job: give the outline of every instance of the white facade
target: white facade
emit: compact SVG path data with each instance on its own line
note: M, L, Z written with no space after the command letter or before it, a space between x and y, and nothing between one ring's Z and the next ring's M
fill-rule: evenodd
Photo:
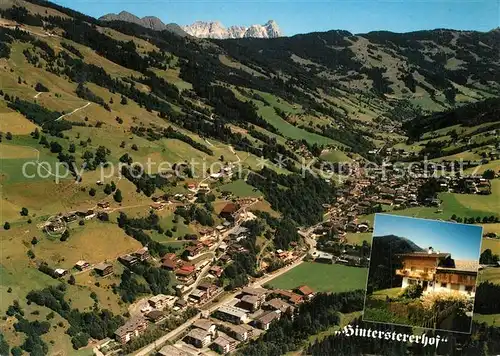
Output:
M461 284L442 283L430 281L427 286L423 292L425 294L432 292L458 292L467 296L471 297L475 297L475 288L467 288L465 285ZM402 286L403 289L409 286L414 284L418 284L424 286L424 281L412 278L407 277L403 277Z

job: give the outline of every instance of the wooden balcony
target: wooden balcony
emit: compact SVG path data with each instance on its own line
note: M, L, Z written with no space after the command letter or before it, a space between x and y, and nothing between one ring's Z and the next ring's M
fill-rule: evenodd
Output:
M412 271L405 269L396 269L396 275L415 279L422 280L432 281L434 278L434 273L430 273L421 271Z
M441 283L461 284L467 286L475 286L476 284L477 273L466 274L452 273L439 273L437 274L436 275L436 282Z

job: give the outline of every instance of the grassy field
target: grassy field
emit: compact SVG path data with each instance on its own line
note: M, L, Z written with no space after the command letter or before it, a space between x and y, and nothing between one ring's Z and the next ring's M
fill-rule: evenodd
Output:
M500 268L493 267L489 267L485 269L484 269L479 272L479 283L486 281L488 281L496 284L500 284Z
M286 273L274 279L268 283L270 287L285 289L293 289L301 285L307 285L312 288L315 292L340 292L359 289L363 289L366 287L367 269L333 264L334 265L311 262L305 262Z
M474 313L473 317L473 321L479 323L485 323L491 326L496 326L500 325L500 314L492 314L484 315L476 313Z
M372 237L372 233L368 232L366 233L347 233L346 238L347 238L347 242L354 245L362 245L363 241L367 241L370 245L371 243Z
M113 223L104 223L96 221L86 222L85 226L72 225L70 232L70 238L64 242L49 237L41 239L34 249L36 255L54 266L68 269L73 267L78 260L85 260L90 263L97 263L107 260L111 261L124 254L134 252L143 246L137 241L125 234L123 230Z
M228 191L239 197L259 197L264 194L258 190L241 179L237 180L221 186L218 188L221 192L224 191Z
M497 197L500 192L499 180L494 180L493 194L487 196L481 195L472 195L449 193L442 193L438 196L443 200L440 208L430 207L425 207L421 206L402 210L392 210L389 214L431 219L439 219L448 220L454 214L460 217L482 217L498 214L500 204ZM374 214L361 217L366 220L373 224ZM439 209L443 211L438 212Z
M485 211L498 214L500 211L500 179L496 179L491 181L492 194L488 195L477 195L463 194L455 195L457 202L463 206L468 210L477 211Z
M320 156L320 158L329 162L351 162L352 160L351 158L347 156L344 152L337 150L333 151L330 151L325 153Z
M497 254L500 255L500 239L497 239L483 238L482 246L482 250L490 249L491 250L493 254Z

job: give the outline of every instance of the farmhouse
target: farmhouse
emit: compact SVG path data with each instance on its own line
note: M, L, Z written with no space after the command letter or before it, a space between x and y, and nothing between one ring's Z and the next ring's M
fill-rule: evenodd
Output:
M238 207L236 204L232 203L228 203L228 204L224 206L224 207L219 214L220 217L228 220L232 220L233 218L233 214L237 212L238 211Z
M450 253L445 253L435 252L430 246L427 252L415 252L397 255L402 259L403 268L396 270L396 275L403 277L402 288L417 284L422 286L425 294L438 291L457 292L473 297L475 294L478 264L474 261L452 260Z
M102 276L106 276L112 273L113 273L113 267L111 264L103 262L104 263L100 263L94 266L94 269L98 275Z
M300 295L304 296L306 298L310 299L314 296L314 292L310 287L306 285L303 285L296 288L295 292Z

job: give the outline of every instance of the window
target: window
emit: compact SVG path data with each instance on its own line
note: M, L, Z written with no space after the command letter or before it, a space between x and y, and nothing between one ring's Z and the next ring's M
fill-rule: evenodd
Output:
M426 266L424 269L424 273L428 273L429 270Z
M414 267L412 267L410 268L411 272L415 272L416 268Z
M441 283L440 287L441 285L441 288L446 288L447 287L447 283Z

